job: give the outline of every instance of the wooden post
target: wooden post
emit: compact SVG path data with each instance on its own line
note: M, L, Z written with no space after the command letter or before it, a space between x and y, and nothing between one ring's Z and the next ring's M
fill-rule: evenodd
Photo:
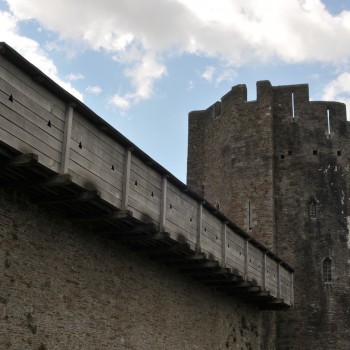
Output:
M125 154L124 172L123 185L122 208L123 210L127 210L128 208L129 191L130 185L130 176L131 158L131 154L132 150L129 148L130 149L126 149Z
M223 224L222 241L222 258L221 265L224 269L226 266L226 259L227 235L227 224L225 221Z
M245 251L244 255L245 253L244 259L245 257L244 264L244 279L247 280L248 280L248 263L249 247L249 240L246 240L245 243Z
M166 220L167 200L167 183L168 181L167 176L163 176L162 179L162 194L160 210L160 230L161 232L165 232L166 230Z
M278 262L277 269L277 298L281 298L281 273L280 268L281 264L279 263Z
M63 140L62 154L60 172L62 174L64 174L68 172L69 157L71 141L72 124L73 120L73 109L76 105L74 103L70 103L66 105L65 122L65 126Z
M201 252L201 240L202 222L202 214L203 204L200 202L198 202L198 207L197 224L197 243L196 248L197 252Z
M266 252L264 252L263 258L262 275L262 284L263 290L266 290L266 270L267 272L266 265Z

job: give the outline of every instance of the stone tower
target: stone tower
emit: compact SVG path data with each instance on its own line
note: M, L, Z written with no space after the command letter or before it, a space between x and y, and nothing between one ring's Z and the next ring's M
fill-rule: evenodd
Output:
M206 110L190 112L189 116L188 185L203 196L254 237L292 265L295 270L295 306L289 311L277 313L274 319L276 323L276 343L267 347L280 350L327 350L331 349L348 350L350 342L350 238L349 234L350 214L348 209L350 202L350 129L344 104L335 102L319 102L309 101L308 85L273 86L267 81L257 82L257 100L248 102L245 84L236 86L220 100Z

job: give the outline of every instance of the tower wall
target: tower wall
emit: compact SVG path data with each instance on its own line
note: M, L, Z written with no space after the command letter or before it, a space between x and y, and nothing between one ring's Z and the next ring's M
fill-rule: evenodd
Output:
M245 85L236 86L218 102L206 110L189 113L188 185L212 203L219 206L220 210L226 214L237 224L248 231L252 236L271 249L275 249L274 230L273 171L272 102L273 104L272 88L270 82L259 82L258 87L258 96L257 101L247 102L247 93Z
M219 202L221 211L292 265L296 269L294 282L295 306L290 311L277 313L277 330L276 349L281 350L337 349L342 350L348 349L350 341L350 330L349 257L350 237L349 233L350 215L348 211L349 203L350 168L349 125L344 104L335 102L319 102L309 101L309 90L307 84L275 87L266 81L257 83L257 101L247 102L245 86L241 85L235 87L216 104L204 111L190 113L189 130L188 184L214 203Z
M309 102L307 85L278 87L274 88L275 199L276 215L276 251L296 269L294 284L295 290L295 307L287 313L278 314L277 349L315 349L324 350L332 348L342 350L348 349L350 336L348 332L350 318L347 310L350 304L349 291L349 260L348 237L349 231L347 225L349 197L349 149L348 126L344 104L332 102ZM331 281L326 281L323 270L323 263L326 258L331 258L332 270ZM292 97L294 97L294 119L292 115ZM311 210L312 205L316 211Z

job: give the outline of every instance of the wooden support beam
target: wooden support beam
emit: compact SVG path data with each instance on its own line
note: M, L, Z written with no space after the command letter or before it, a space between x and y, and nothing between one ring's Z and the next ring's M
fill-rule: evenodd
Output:
M184 255L171 256L166 255L152 256L152 259L163 262L170 262L168 263L175 262L173 263L180 262L185 262L200 261L204 261L206 258L206 254L204 253L196 253L198 254Z
M122 207L123 210L127 210L128 208L129 197L130 183L130 176L132 149L129 148L125 150L125 158L124 169L123 186Z
M119 221L128 219L132 218L132 212L127 210L128 211L116 211L111 213L98 215L94 216L90 215L74 216L69 217L70 220L77 222L90 222L107 221L105 220L112 221Z
M190 264L187 260L187 262L181 264L177 263L174 267L178 269L202 269L213 268L217 268L220 266L218 262L216 261L202 261L195 263L190 262Z
M155 224L151 223L143 223L127 229L114 229L106 231L104 229L103 231L99 230L98 232L105 235L110 235L110 236L123 234L128 235L138 234L143 233L153 233L157 231L156 226Z
M68 172L68 167L70 150L71 146L71 136L73 120L73 115L75 104L71 103L70 103L66 105L65 122L65 126L63 138L62 149L62 156L60 170L60 174L64 174Z
M131 242L129 243L136 242L155 241L164 241L168 239L169 239L170 235L166 232L156 232L156 233L149 235L117 235L113 236L114 239L125 242Z
M243 288L239 287L230 287L228 292L226 293L231 296L235 295L239 295L244 294L245 296L249 294L255 294L261 291L261 288L259 287L252 286Z
M188 243L182 243L175 241L171 244L172 245L161 247L157 246L141 247L142 251L148 252L151 254L156 254L154 255L161 254L173 254L186 252L190 252L190 247Z
M266 290L266 270L267 272L266 264L267 258L266 260L267 255L265 251L263 257L262 274L262 284L263 290Z
M61 175L56 175L44 180L31 180L25 181L1 182L0 184L0 188L7 189L28 189L44 187L49 187L66 186L72 183L72 176L68 174L63 174Z
M167 176L163 176L162 179L161 199L160 214L160 230L162 231L166 231L166 223L167 199L167 187L168 187L167 183L168 181Z
M240 278L235 276L231 276L223 279L212 279L208 281L205 282L207 286L215 288L219 288L221 287L226 288L235 285L243 280Z
M287 304L286 304L283 299L275 299L268 302L262 302L259 306L260 309L263 310L278 310L287 309L291 306Z
M0 170L5 170L10 168L21 167L30 166L37 163L38 161L38 154L29 153L27 154L23 154L15 156L10 159L0 163Z
M196 250L197 252L201 252L201 239L202 223L203 209L203 205L200 201L198 204L197 227L197 235Z
M194 276L209 275L222 275L229 274L229 269L219 267L217 268L210 268L194 270L183 270L184 272Z
M245 241L244 252L244 276L245 280L248 280L248 270L249 252L249 240L247 240Z
M76 195L67 196L41 199L36 200L36 203L42 205L53 205L69 203L82 202L84 202L96 200L100 198L100 192L96 190L90 190L92 191L83 192Z
M226 267L226 259L227 241L227 223L225 222L223 223L222 240L222 256L221 265L222 267Z

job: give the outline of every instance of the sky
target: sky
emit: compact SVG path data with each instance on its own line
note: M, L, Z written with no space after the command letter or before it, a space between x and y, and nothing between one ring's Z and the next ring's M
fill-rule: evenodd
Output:
M350 106L350 0L98 0L0 0L0 41L6 42L64 88L78 98L150 156L182 181L186 183L187 143L187 119L189 111L205 109L217 101L235 85L246 84L248 89L248 100L256 100L256 80L270 80L273 85L283 85L309 83L311 100L341 101Z

